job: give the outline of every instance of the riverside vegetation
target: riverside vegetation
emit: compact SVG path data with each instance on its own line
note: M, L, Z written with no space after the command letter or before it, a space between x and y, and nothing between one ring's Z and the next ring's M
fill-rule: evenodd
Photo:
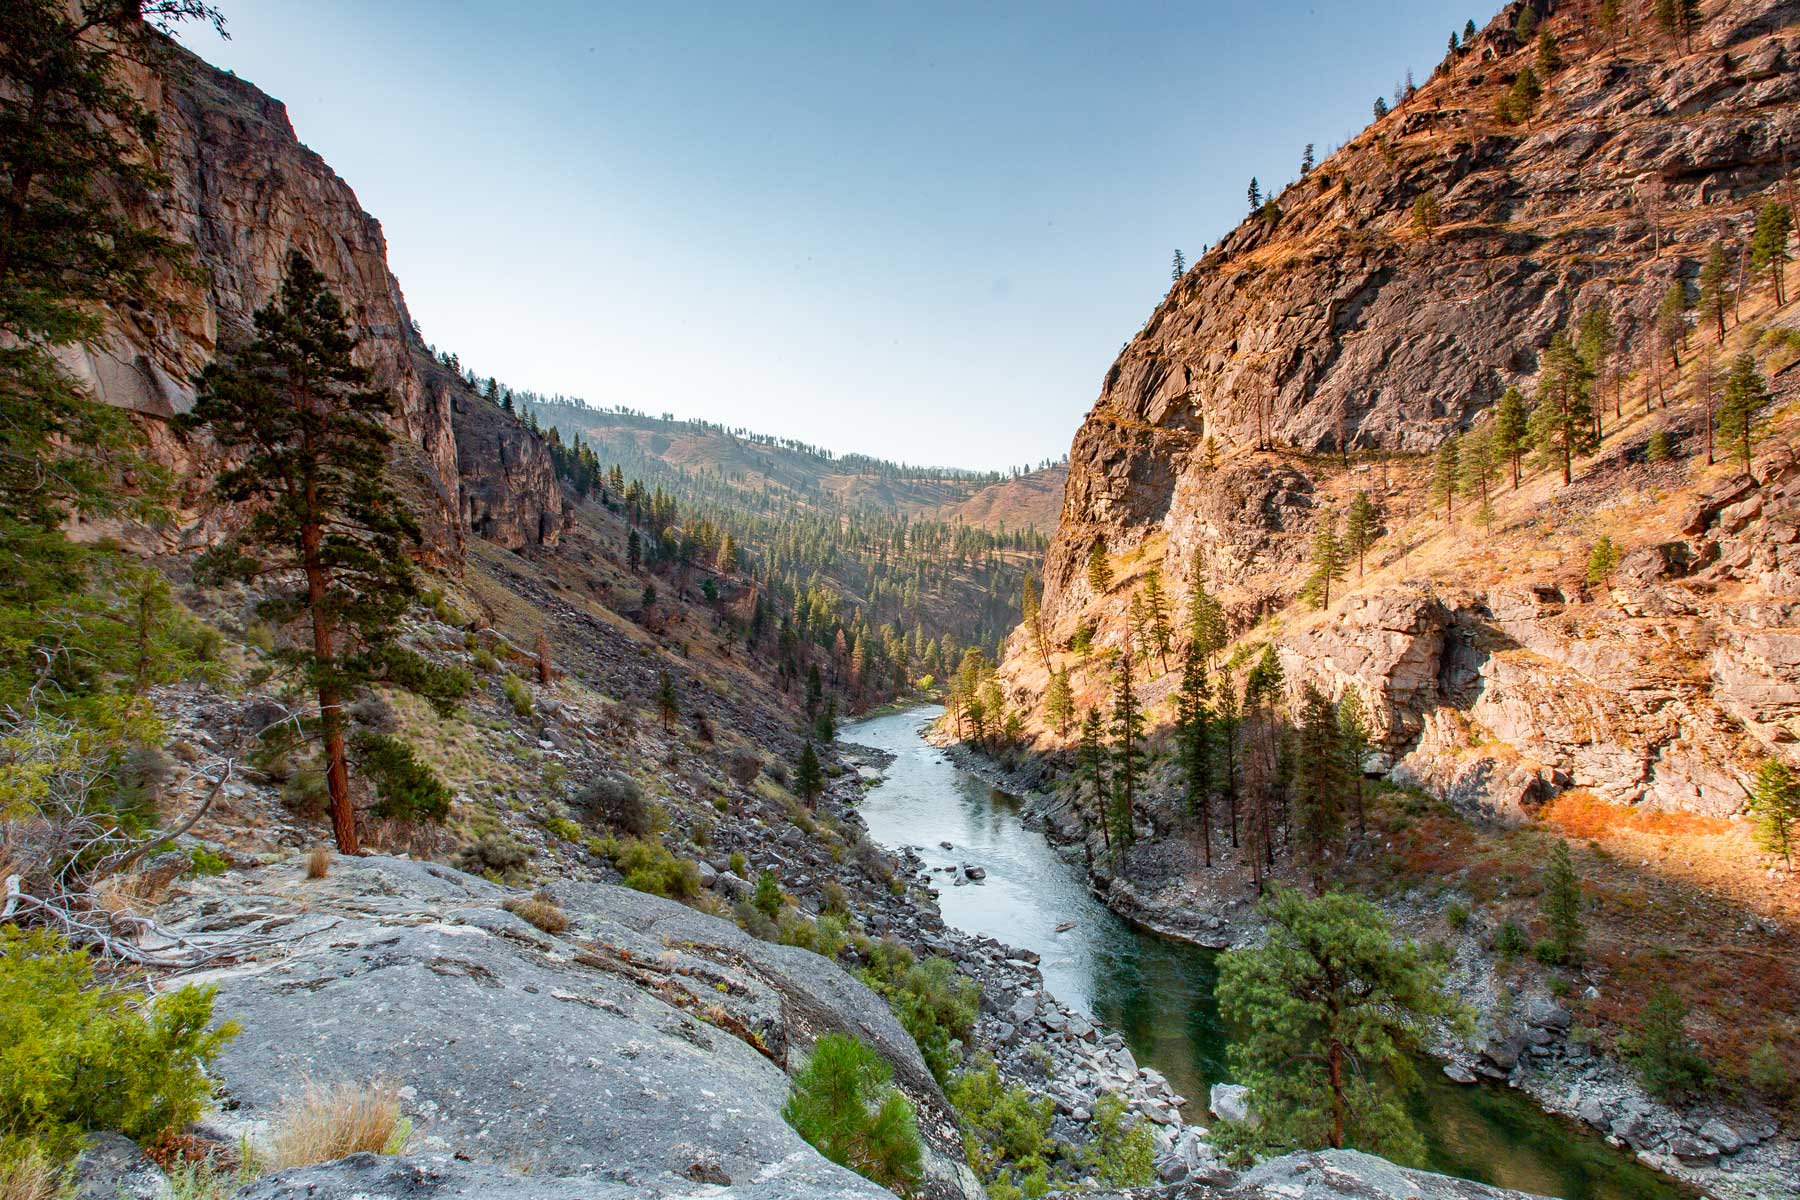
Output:
M953 729L995 751L1077 749L1065 793L1109 880L1159 873L1173 838L1262 895L1267 941L1228 958L1221 1000L1248 1031L1233 1057L1261 1121L1218 1136L1238 1156L1356 1146L1412 1156L1396 1090L1455 1005L1442 992L1442 952L1416 947L1348 889L1431 874L1442 839L1472 904L1442 914L1458 933L1490 924L1501 958L1530 957L1566 998L1602 960L1627 999L1652 973L1617 947L1627 891L1603 890L1604 850L1538 857L1546 835L1465 823L1421 783L1368 782L1370 756L1397 751L1392 698L1308 678L1283 632L1306 630L1323 663L1354 561L1448 536L1462 499L1489 532L1527 521L1517 491L1525 445L1569 489L1583 461L1632 461L1660 402L1658 470L1717 442L1751 478L1704 512L1699 529L1774 530L1793 472L1771 457L1791 423L1787 204L1768 183L1732 210L1741 281L1704 258L1695 297L1663 293L1640 378L1645 421L1625 422L1619 344L1588 307L1544 347L1533 409L1509 389L1482 429L1379 460L1385 484L1346 495L1346 521L1312 520L1286 612L1177 538L1005 523L1047 464L1005 479L932 471L730 434L764 461L757 478L680 470L606 429L678 425L515 393L425 343L387 274L379 230L260 92L185 55L162 31L223 16L198 0L17 0L0 41L0 879L6 880L0 974L0 1195L34 1200L146 1181L184 1196L467 1193L673 1195L773 1178L791 1196L1001 1197L1151 1185L1168 1162L1155 1106L1100 1087L1078 1112L1058 1113L992 1039L1031 964L943 928L925 890L862 832L854 776L833 745L839 717L899 696L947 691ZM1677 1098L1717 1084L1792 1106L1792 1042L1769 1012L1749 1011L1741 1059L1691 1036L1689 999L1670 987L1631 1013L1585 1010L1656 1093ZM1481 80L1511 138L1556 109L1558 80L1603 32L1547 5L1519 4L1445 62L1443 87L1492 50L1511 78ZM1749 805L1763 852L1788 864L1800 802L1788 765L1759 758ZM1256 408L1254 453L1295 458L1343 491L1359 481L1347 437L1314 458L1275 445L1281 412ZM1450 190L1410 202L1404 238L1425 253L1467 216ZM1628 569L1642 539L1620 522L1573 564L1596 590ZM1299 196L1261 197L1245 233L1194 272L1301 222ZM1609 48L1694 41L1698 15L1657 5ZM1791 565L1775 535L1707 549L1714 564L1780 577ZM831 493L780 478L772 450L833 467ZM1400 159L1411 91L1378 121L1378 157ZM1730 368L1684 352L1693 319L1713 322ZM1097 464L1086 430L1067 485L1080 513ZM1241 450L1206 435L1197 450L1224 487ZM1593 811L1548 773L1569 825ZM1384 1171L1346 1157L1272 1170ZM1268 1195L1255 1171L1220 1195ZM1777 997L1790 961L1764 960ZM1120 361L1137 372L1153 328ZM573 1114L553 1137L533 1114Z

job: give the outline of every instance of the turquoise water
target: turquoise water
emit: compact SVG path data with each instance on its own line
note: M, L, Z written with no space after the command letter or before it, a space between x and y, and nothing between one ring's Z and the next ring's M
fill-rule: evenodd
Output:
M960 769L920 737L922 726L941 710L930 708L879 717L843 728L843 740L881 749L896 756L883 782L868 793L860 809L874 839L886 847L914 846L928 867L972 863L988 870L983 882L956 887L947 874L936 874L944 920L950 925L1038 952L1047 988L1058 998L1122 1033L1140 1063L1160 1070L1189 1101L1188 1118L1206 1124L1204 1101L1211 1083L1224 1080L1227 1037L1214 1000L1217 952L1138 931L1093 898L1080 865L1064 858L1038 833L1023 827L1019 802ZM1456 1086L1426 1063L1425 1081L1412 1103L1435 1171L1568 1200L1683 1200L1688 1191L1607 1144L1586 1127L1545 1113L1525 1096L1500 1086Z

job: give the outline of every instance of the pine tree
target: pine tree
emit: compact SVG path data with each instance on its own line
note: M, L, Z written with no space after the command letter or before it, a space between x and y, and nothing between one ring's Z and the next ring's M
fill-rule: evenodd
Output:
M1546 870L1543 898L1543 912L1549 931L1549 952L1554 961L1566 965L1579 965L1583 957L1585 936L1581 912L1581 891L1567 843L1559 839L1552 851L1550 862Z
M1073 698L1067 670L1059 671L1052 669L1046 691L1045 704L1046 717L1060 737L1066 735L1068 726L1073 714Z
M1576 326L1576 349L1588 376L1598 386L1608 377L1617 349L1618 340L1608 308L1597 304L1583 313Z
M304 620L310 625L310 646L282 649L281 659L299 671L319 702L318 732L325 752L334 835L343 853L357 852L358 838L349 789L344 706L351 690L377 677L394 648L393 624L419 594L405 551L420 541L419 528L386 478L394 401L353 358L357 346L340 304L312 264L297 252L290 255L280 294L255 315L256 336L242 351L205 369L184 427L207 427L219 448L240 463L217 476L211 492L216 501L249 512L241 532L204 557L208 577L256 581L276 589L260 608L278 624Z
M1187 267L1185 258L1182 251L1178 248L1174 250L1171 271L1171 283L1178 283L1186 273Z
M1779 760L1771 758L1761 764L1753 784L1747 810L1753 821L1757 845L1767 853L1780 857L1788 868L1792 869L1796 848L1800 841L1800 776Z
M1678 369L1681 364L1679 351L1685 347L1687 328L1687 312L1693 306L1685 283L1679 279L1672 281L1659 304L1656 314L1657 330L1670 356L1672 367Z
M1544 79L1548 79L1563 66L1563 59L1558 41L1553 32L1546 27L1538 35L1536 49L1536 70Z
M1693 35L1704 22L1704 15L1700 0L1654 0L1653 15L1658 24L1672 39L1691 51Z
M1558 333L1553 338L1545 357L1539 383L1539 401L1530 418L1530 432L1540 458L1560 465L1565 486L1572 482L1572 464L1576 456L1591 453L1596 446L1585 366L1565 335Z
M1263 199L1258 181L1255 177L1252 177L1247 192L1247 196L1250 212L1256 212L1263 206Z
M1205 587L1202 575L1196 570L1191 584L1187 610L1188 635L1191 644L1195 645L1210 666L1216 656L1227 643L1229 634L1223 609L1216 597L1212 596Z
M659 715L665 730L669 729L680 715L679 698L673 681L668 671L662 671L660 677L656 698Z
M1471 19L1465 23L1463 38L1463 42L1465 47L1469 45L1479 32L1475 22Z
M1412 213L1413 230L1426 239L1432 238L1440 219L1440 206L1435 192L1427 191L1415 197Z
M1459 483L1460 437L1453 435L1441 442L1434 458L1430 493L1433 501L1444 506L1445 521L1452 523L1454 519L1454 499L1457 493Z
M809 739L804 745L795 773L795 783L796 791L800 798L810 804L821 794L824 788L824 777L821 763L813 744Z
M1087 578L1091 591L1097 596L1103 595L1110 590L1112 581L1112 570L1108 558L1106 544L1104 538L1099 538L1090 550L1087 563Z
M1378 95L1374 100L1372 109L1375 119L1379 120L1387 116L1390 110L1385 97Z
M1142 765L1142 748L1143 718L1133 686L1132 658L1129 642L1120 657L1116 673L1110 733L1113 739L1114 841L1121 856L1121 864L1135 840L1136 788Z
M1726 333L1726 315L1734 300L1730 277L1730 267L1723 245L1714 243L1699 276L1700 293L1698 307L1700 319L1714 324L1717 344L1722 346Z
M1338 704L1339 742L1344 761L1345 776L1352 783L1351 792L1359 837L1367 833L1364 800L1364 764L1372 747L1371 734L1363 704L1357 691L1353 688L1346 692Z
M1302 178L1307 177L1315 169L1314 144L1308 143L1304 146L1300 172Z
M1079 755L1091 790L1096 819L1100 826L1105 850L1110 855L1112 843L1108 814L1110 795L1103 719L1098 708L1089 708L1083 714Z
M1609 49L1616 50L1617 34L1621 24L1622 12L1622 0L1599 0L1595 15L1596 24L1601 34L1607 42Z
M1302 690L1295 790L1300 845L1307 858L1315 895L1323 891L1326 860L1343 834L1343 794L1348 790L1341 730L1336 707L1315 685L1308 683Z
M1483 426L1464 436L1459 452L1458 471L1458 488L1466 495L1475 498L1478 503L1476 518L1484 527L1490 523L1494 515L1491 503L1491 488L1496 467L1492 427Z
M1769 390L1750 353L1745 352L1735 356L1728 376L1718 414L1718 434L1733 447L1744 470L1748 471L1752 465L1754 439L1760 427L1761 412L1771 403Z
M1537 32L1538 24L1537 13L1529 2L1520 9L1514 28L1514 33L1520 43L1529 45Z
M1366 491L1360 489L1353 498L1347 511L1344 546L1345 553L1356 556L1359 580L1363 576L1365 555L1377 538L1379 523L1379 516Z
M1687 1005L1667 983L1659 983L1650 1002L1645 1007L1636 1029L1621 1039L1621 1048L1636 1068L1645 1088L1660 1099L1675 1100L1688 1096L1706 1083L1712 1072L1699 1047L1686 1032Z
M1185 784L1188 812L1198 825L1203 848L1203 865L1211 867L1211 838L1210 799L1212 769L1209 697L1210 689L1203 654L1194 642L1190 642L1183 656L1183 672L1177 696L1177 739Z
M1404 1098L1416 1080L1414 1062L1430 1040L1436 1020L1460 1013L1442 989L1442 970L1412 942L1397 940L1381 911L1362 898L1333 891L1312 900L1279 886L1259 906L1269 933L1263 946L1229 951L1221 957L1217 995L1223 1017L1245 1034L1229 1048L1232 1077L1248 1086L1259 1121L1258 1139L1270 1150L1353 1147L1404 1163L1421 1161L1425 1149L1407 1115Z
M1303 592L1316 608L1329 608L1332 584L1346 575L1346 554L1337 533L1338 518L1335 512L1328 510L1319 518L1312 542L1309 561L1313 571Z
M1522 393L1515 387L1508 387L1495 410L1494 438L1493 447L1497 457L1510 463L1513 487L1516 491L1520 483L1520 462L1528 446L1529 424L1529 411Z
M1145 623L1146 655L1152 650L1158 655L1163 674L1169 671L1167 659L1172 639L1168 598L1162 586L1160 569L1152 566L1146 573L1142 592Z
M1792 212L1787 204L1769 200L1759 209L1751 246L1752 265L1757 272L1768 274L1771 291L1777 306L1785 305L1785 267L1792 257L1787 247L1792 230Z
M1216 690L1215 722L1220 759L1219 784L1227 805L1231 844L1235 848L1239 846L1239 828L1238 811L1240 788L1240 748L1242 713L1237 694L1228 677L1222 677Z
M637 530L633 529L628 533L627 546L627 560L629 569L634 573L639 570L642 560L642 540Z

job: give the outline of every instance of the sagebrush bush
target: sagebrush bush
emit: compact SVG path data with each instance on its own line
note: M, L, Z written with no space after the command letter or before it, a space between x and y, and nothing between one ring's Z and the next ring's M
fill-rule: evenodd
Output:
M922 1178L922 1146L912 1105L891 1085L892 1069L872 1048L851 1037L833 1034L821 1038L802 1071L795 1076L782 1115L791 1127L826 1158L896 1192L907 1195Z
M74 1154L86 1132L110 1130L142 1142L195 1119L212 1090L204 1070L240 1029L231 1021L210 1032L214 989L190 985L157 997L144 1015L138 1011L144 997L121 989L96 987L89 958L48 933L0 929L0 1162L17 1162L34 1145L57 1162Z
M472 873L503 878L522 869L529 860L528 852L521 846L503 834L489 833L462 849L457 855L456 862L461 869Z
M623 875L625 886L648 893L676 899L689 899L699 893L699 873L692 861L675 856L658 842L638 839L622 842L615 864Z
M508 673L502 678L501 685L503 694L518 717L528 717L534 712L534 703L529 687L518 677Z
M449 811L452 793L431 767L419 758L413 747L395 736L382 733L362 733L355 740L359 771L374 783L378 799L371 811L379 819L409 821L442 821Z
M581 793L575 802L575 808L590 820L639 838L649 835L654 829L653 813L636 781L625 775L613 773L595 778Z

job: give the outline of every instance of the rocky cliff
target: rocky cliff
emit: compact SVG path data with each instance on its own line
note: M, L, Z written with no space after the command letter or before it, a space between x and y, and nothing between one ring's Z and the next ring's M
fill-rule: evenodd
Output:
M201 272L193 279L169 278L167 288L177 304L171 312L115 311L106 344L78 354L71 363L105 402L143 414L157 450L191 479L206 473L206 454L186 452L165 435L159 422L191 407L193 375L249 329L251 317L277 291L286 255L295 249L310 257L337 293L362 341L361 354L378 382L396 396L401 463L417 484L432 543L452 552L472 520L480 520L479 534L512 548L554 540L564 523L564 508L541 440L517 425L504 437L465 434L480 400L474 389L450 372L435 368L388 266L380 222L362 209L349 185L297 138L281 102L165 41L158 64L134 69L129 80L160 125L154 158L171 183L153 195L124 197L137 216L191 245Z
M1677 279L1692 284L1710 248L1723 245L1737 274L1758 203L1793 189L1783 172L1800 158L1800 5L1787 0L1716 3L1689 45L1658 29L1648 3L1626 3L1623 28L1607 38L1586 5L1533 3L1531 10L1558 41L1554 68L1514 32L1525 5L1514 0L1415 92L1223 239L1180 280L1115 362L1074 444L1058 533L1047 558L1043 612L1058 645L1089 623L1103 646L1120 642L1128 597L1152 565L1176 591L1200 574L1225 603L1234 629L1278 642L1293 686L1313 677L1335 695L1354 686L1376 707L1385 749L1431 785L1498 809L1574 785L1614 800L1729 813L1742 804L1747 767L1799 736L1800 584L1796 566L1794 465L1780 444L1795 378L1786 339L1800 320L1745 278L1724 346L1698 328L1671 343L1654 332L1656 307ZM1549 338L1596 305L1609 310L1621 348L1597 388L1607 439L1570 488L1539 475L1515 493L1498 484L1493 525L1439 520L1426 493L1427 453L1450 435L1482 426L1507 386L1532 394ZM1704 456L1703 371L1738 350L1753 351L1776 391L1776 431L1746 473ZM1293 608L1313 532L1361 489L1381 507L1382 537L1349 601L1320 618ZM1005 668L1016 698L1030 704L1044 685L1043 663L1018 635ZM1580 573L1588 548L1603 532L1628 553L1609 586L1590 591ZM1526 67L1544 72L1542 97L1529 120L1504 121L1495 110ZM1085 563L1103 542L1116 577L1104 596L1090 588ZM1659 428L1675 442L1676 463L1648 463L1646 441Z

